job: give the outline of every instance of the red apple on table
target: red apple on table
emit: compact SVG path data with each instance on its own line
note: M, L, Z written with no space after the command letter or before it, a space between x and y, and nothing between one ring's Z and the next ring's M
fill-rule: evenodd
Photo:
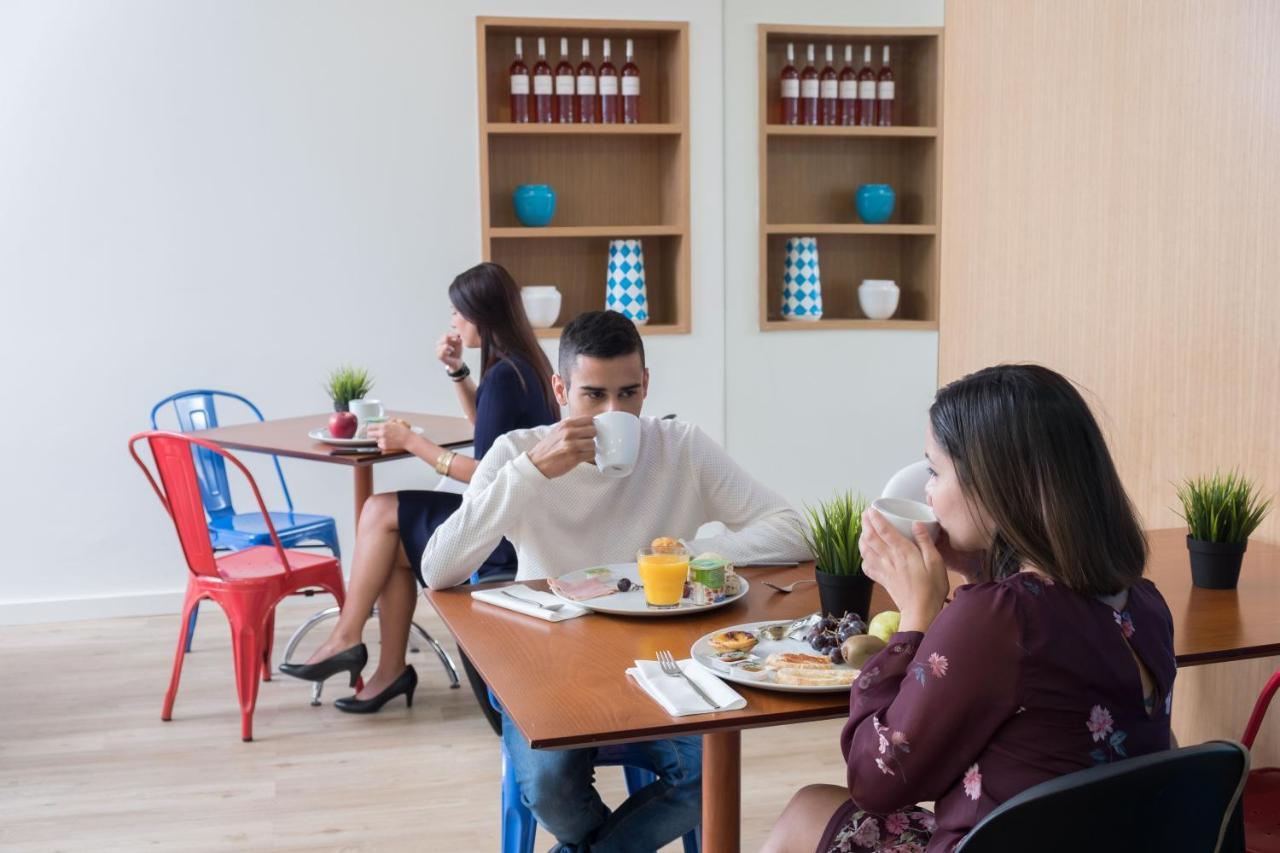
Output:
M357 428L357 416L350 412L335 412L330 416L328 424L331 438L349 439L355 436Z

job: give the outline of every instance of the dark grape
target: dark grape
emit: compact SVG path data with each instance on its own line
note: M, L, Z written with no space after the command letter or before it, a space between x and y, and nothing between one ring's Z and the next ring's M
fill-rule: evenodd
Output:
M826 631L833 630L836 626L835 620L828 616L820 620L817 626L818 630Z
M832 664L838 665L843 663L843 654L839 645L835 645L829 651L828 656Z
M630 579L623 577L617 581L617 589L621 592L626 592L632 588L632 582Z

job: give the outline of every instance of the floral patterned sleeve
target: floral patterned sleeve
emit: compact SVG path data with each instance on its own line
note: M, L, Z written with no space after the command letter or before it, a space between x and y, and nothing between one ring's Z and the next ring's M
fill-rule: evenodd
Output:
M852 801L864 811L882 814L925 800L936 800L963 777L965 794L976 801L981 794L981 770L975 762L997 729L1017 711L1022 650L1016 593L1005 584L989 583L959 589L927 631L895 633L887 648L868 661L851 693L850 716L840 742L847 765L847 782Z

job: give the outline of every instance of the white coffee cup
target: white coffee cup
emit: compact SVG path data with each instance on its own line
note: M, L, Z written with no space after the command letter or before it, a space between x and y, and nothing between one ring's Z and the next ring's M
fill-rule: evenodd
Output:
M348 410L357 417L357 429L354 437L362 439L366 437L367 420L371 418L379 418L384 417L384 410L380 401L376 399L363 399L349 400Z
M932 540L936 540L940 530L940 526L932 509L926 504L904 498L878 498L871 504L873 508L907 538L914 540L913 522L923 522Z
M595 440L596 452L596 466L601 473L608 477L619 478L628 476L634 468L639 450L641 423L639 418L626 412L614 411L595 416L593 420L597 433Z

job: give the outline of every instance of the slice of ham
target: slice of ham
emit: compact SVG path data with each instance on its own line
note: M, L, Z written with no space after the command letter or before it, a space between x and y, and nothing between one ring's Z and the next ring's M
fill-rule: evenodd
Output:
M581 601L614 594L618 591L616 585L606 582L595 576L566 579L551 579L547 582L554 592L573 601Z

